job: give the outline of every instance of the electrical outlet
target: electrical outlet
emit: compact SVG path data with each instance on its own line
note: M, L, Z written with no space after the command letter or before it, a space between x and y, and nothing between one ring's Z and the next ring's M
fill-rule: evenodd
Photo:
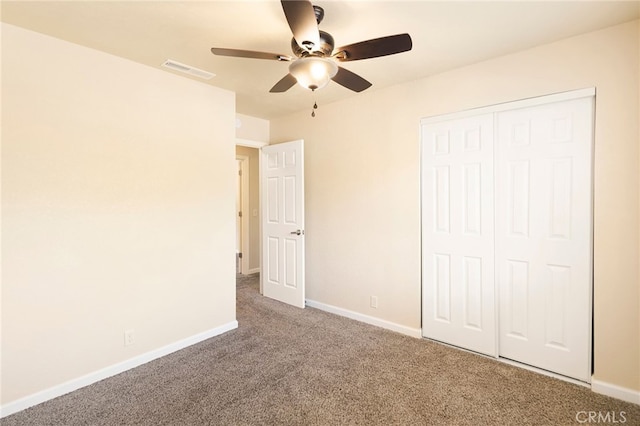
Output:
M371 296L370 301L370 306L373 308L377 308L378 306L378 300L377 296Z
M133 329L129 329L131 330L125 330L124 335L124 346L129 346L134 344L135 342L135 333Z

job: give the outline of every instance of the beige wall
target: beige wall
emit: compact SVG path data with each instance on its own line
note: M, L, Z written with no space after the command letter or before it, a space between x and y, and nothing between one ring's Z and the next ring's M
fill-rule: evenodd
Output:
M249 268L252 273L257 271L260 267L260 252L259 215L254 216L254 212L259 212L259 150L255 148L251 148L242 146L236 146L236 155L243 155L249 157L249 204L247 214L249 214Z
M235 321L234 237L234 177L235 101L233 93L2 23L2 392L2 405L175 342ZM135 329L136 344L124 347L123 332L128 329Z
M266 143L269 141L270 133L270 123L268 120L241 114L236 114L236 137L241 139Z
M557 92L595 86L597 90L595 157L594 243L595 329L595 379L640 391L640 350L639 205L640 187L639 164L639 22L635 21L462 68L392 88L367 91L338 103L321 106L321 113L314 118L303 112L271 121L271 141L276 142L301 138L305 139L306 217L306 278L308 298L413 328L420 328L420 258L419 119L424 117ZM379 308L369 308L370 295L378 296Z

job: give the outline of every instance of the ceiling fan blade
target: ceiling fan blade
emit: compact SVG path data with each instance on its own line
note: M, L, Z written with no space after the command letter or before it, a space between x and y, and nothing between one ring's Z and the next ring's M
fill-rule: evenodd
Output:
M279 81L270 89L270 93L281 93L286 91L296 84L297 82L296 78L292 74L288 74Z
M320 47L320 37L315 13L311 2L298 0L281 0L281 2L285 16L295 39L299 46L308 51L312 51Z
M383 37L360 42L338 48L334 56L341 61L351 61L378 57L395 54L411 50L412 48L412 41L410 35L405 33L396 35Z
M257 59L276 60L281 61L291 61L293 58L289 56L271 53L253 51L236 49L221 48L217 48L213 47L215 48L211 48L211 52L216 55L225 56L248 58Z
M346 88L356 92L360 92L372 86L372 83L371 83L358 75L348 70L338 66L338 71L336 75L332 79L332 80Z

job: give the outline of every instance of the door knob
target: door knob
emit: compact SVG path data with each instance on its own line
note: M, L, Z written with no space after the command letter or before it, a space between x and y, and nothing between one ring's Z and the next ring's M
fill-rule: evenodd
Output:
M299 235L304 235L304 231L298 229L298 230L290 232L290 234Z

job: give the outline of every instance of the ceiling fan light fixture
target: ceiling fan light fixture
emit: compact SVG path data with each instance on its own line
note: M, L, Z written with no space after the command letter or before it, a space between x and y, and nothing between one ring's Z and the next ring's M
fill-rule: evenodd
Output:
M313 91L321 88L327 85L330 79L337 75L338 67L334 61L330 59L319 57L306 57L295 60L289 67L289 72L301 86Z

